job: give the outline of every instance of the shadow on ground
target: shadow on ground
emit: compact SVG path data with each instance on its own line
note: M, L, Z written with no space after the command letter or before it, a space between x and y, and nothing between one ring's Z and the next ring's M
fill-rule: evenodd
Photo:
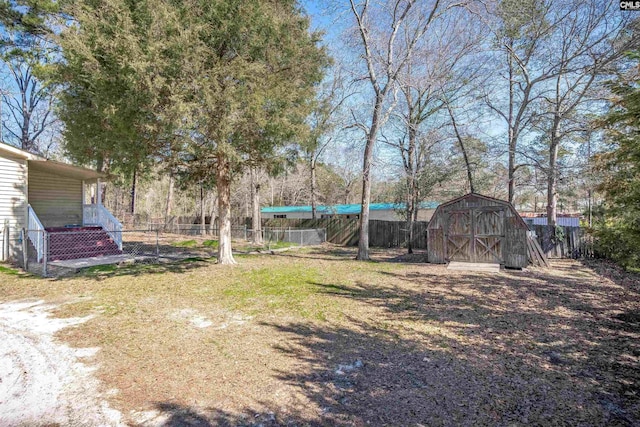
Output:
M111 277L126 276L138 276L152 274L177 273L183 273L205 267L216 261L215 258L190 257L176 260L166 259L156 262L152 261L141 263L110 264L91 267L81 270L77 274L70 276L60 276L54 280L64 280L69 278L84 277L99 280L104 280Z
M278 407L268 397L236 415L215 408L201 409L160 402L155 408L167 416L163 426L263 425L489 425L638 425L640 419L639 395L640 373L637 361L640 356L639 294L636 282L609 283L596 274L598 267L576 268L576 263L557 263L552 271L504 272L496 275L460 273L432 276L427 271L379 272L402 286L357 282L353 284L319 282L314 284L326 295L355 302L365 309L331 323L265 322L261 325L287 337L286 344L277 346L276 350L298 362L295 369L273 373L296 391L310 406L298 412L285 405Z

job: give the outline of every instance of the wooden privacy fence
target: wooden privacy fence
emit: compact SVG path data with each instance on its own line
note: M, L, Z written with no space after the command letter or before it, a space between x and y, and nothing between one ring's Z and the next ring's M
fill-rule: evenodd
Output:
M330 218L330 219L263 219L263 227L289 229L287 228L313 229L324 228L327 232L327 242L348 246L357 246L359 238L359 221L355 219ZM408 235L407 223L403 221L391 221L369 220L369 244L373 247L403 247L407 245ZM416 249L426 249L426 233L428 222L413 222L413 239L412 246Z
M542 250L548 258L592 258L595 256L594 251L593 239L586 229L578 227L538 225L529 225L530 229L536 234L537 240Z
M530 229L535 233L537 242L545 255L549 258L589 258L594 257L593 239L584 228L574 227L556 227L544 225L529 225ZM332 218L328 219L263 219L263 226L272 228L311 229L324 228L327 232L327 242L348 246L356 246L358 242L359 223L357 219ZM402 221L391 221L369 220L369 231L370 247L405 247L408 237L406 222ZM414 228L413 249L427 249L427 230L428 222L414 222Z

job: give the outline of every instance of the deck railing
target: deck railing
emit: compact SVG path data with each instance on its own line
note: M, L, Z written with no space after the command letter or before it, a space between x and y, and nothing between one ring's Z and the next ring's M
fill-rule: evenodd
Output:
M45 251L46 232L44 227L33 209L30 204L28 206L28 219L27 236L34 246L36 250L37 256L37 261L40 262L42 261Z
M83 225L87 226L90 225L97 225L102 227L110 236L118 246L119 250L122 250L122 234L123 226L103 205L93 204L83 205Z

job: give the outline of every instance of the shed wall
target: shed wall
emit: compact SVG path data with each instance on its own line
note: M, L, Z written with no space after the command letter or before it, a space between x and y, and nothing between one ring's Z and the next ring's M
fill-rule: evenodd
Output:
M501 236L500 251L500 262L509 267L522 268L528 266L528 257L526 241L527 227L509 203L488 199L471 194L451 203L445 203L437 210L428 226L428 247L427 251L428 261L432 263L446 263L448 256L447 230L451 228L448 223L456 218L449 220L449 215L460 215L471 210L489 212L493 211L502 213L498 215L489 215L484 217L485 223L473 223L474 233L484 237L484 243L490 247L497 242L497 237L488 237L493 234ZM481 247L479 252L476 240L466 247L462 241L450 243L462 247L468 248L470 256L481 257L480 262L492 262L493 258ZM453 221L453 235L461 235L470 234L454 228L458 221ZM462 256L458 252L457 257Z

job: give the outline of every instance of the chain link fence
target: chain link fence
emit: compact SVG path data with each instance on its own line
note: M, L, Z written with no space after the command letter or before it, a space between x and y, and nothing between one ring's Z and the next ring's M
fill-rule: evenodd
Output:
M57 228L45 230L24 230L17 241L16 250L13 258L17 261L18 265L27 271L44 276L55 276L70 271L76 271L83 268L109 264L144 263L154 263L161 262L163 256L170 258L172 254L160 245L159 232L146 230L131 230L115 232L108 232L99 227L84 227L82 228Z
M15 259L19 256L21 256L21 252L19 250L21 247L21 231L18 229L10 227L5 227L0 230L0 260L5 261L12 259Z
M192 258L209 258L215 256L217 249L217 234L185 239L185 236L197 236L193 234L177 234L147 229L110 232L98 227L65 228L61 227L44 230L8 229L0 230L1 252L3 260L12 260L26 271L47 277L64 275L86 268L112 264L133 264L166 263ZM301 246L323 244L326 240L326 229L284 229L268 228L262 230L264 246L271 249L279 243L285 242L287 246ZM232 234L234 249L244 253L257 250L251 242L253 238L253 229L234 227Z
M323 244L327 239L327 233L325 228L309 229L266 227L261 230L262 234L262 240L265 244L272 243L290 243L302 246ZM200 236L209 237L217 239L219 235L219 231L217 227L209 224L178 224L148 223L147 228L150 230L160 229L164 233L168 233L187 236ZM231 238L248 241L253 241L254 234L254 230L245 226L233 226L231 229Z
M161 223L146 223L146 230L160 230L160 232L174 234L190 236L209 236L213 238L218 238L219 234L219 230L217 226L213 226L209 224L201 225L203 224L181 223L171 223L167 224ZM252 230L245 226L231 226L231 235L232 239L242 239L247 240L251 238Z
M302 246L313 245L318 245L326 242L327 233L325 228L313 229L293 229L265 228L263 231L263 241L268 242L284 242L291 243Z

